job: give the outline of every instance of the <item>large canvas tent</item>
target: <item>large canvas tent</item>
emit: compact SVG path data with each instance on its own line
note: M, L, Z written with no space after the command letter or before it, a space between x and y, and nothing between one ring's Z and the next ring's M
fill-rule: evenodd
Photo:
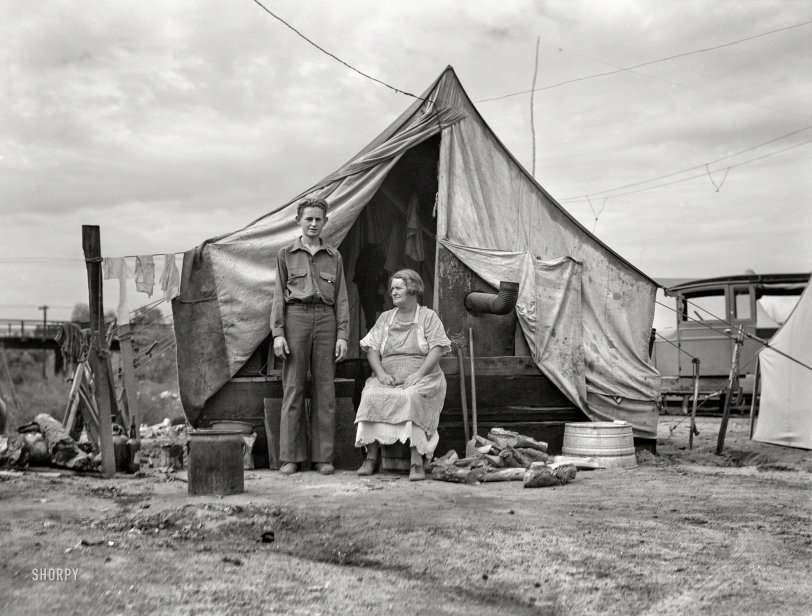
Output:
M759 354L759 365L761 376L759 413L752 439L757 441L812 450L812 368L812 312L812 281L810 281L788 319L770 341L770 347L763 348Z
M520 283L514 318L517 342L514 353L513 332L507 345L484 349L491 356L519 354L519 346L572 403L593 420L627 420L639 437L656 438L658 374L647 359L657 284L580 226L509 153L482 119L450 67L397 120L345 165L301 194L238 231L209 240L185 254L180 294L173 303L181 396L188 419L194 425L207 401L234 376L268 337L277 250L296 238L295 203L306 196L325 197L331 205L324 239L340 248L349 285L353 331L349 348L357 350L357 340L365 331L363 282L371 253L379 268L390 272L405 265L419 270L428 284L424 303L437 309L453 340L465 340L452 310L462 310L463 297L452 297L454 266L465 267L493 288L502 280Z

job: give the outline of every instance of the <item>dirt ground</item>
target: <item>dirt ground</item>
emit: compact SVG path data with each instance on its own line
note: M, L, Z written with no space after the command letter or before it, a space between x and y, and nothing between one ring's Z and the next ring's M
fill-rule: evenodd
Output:
M285 477L270 471L246 471L246 493L227 497L188 497L184 472L104 479L70 474L4 473L0 477L0 614L421 614L536 614L621 615L758 614L807 615L812 613L812 523L812 452L748 442L746 418L732 419L723 456L714 455L719 419L701 417L694 449L687 451L687 422L680 417L661 417L658 455L639 451L637 468L579 472L574 483L554 488L524 489L520 482L468 486L430 481L412 483L397 474L360 478L348 471L327 478L311 472Z

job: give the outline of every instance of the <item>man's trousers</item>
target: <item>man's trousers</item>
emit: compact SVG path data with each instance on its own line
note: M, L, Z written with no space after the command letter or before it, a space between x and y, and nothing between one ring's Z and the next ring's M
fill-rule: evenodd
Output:
M310 460L315 463L332 462L335 430L335 394L334 379L335 371L336 319L333 307L322 303L308 304L287 304L285 318L285 334L290 351L283 364L283 399L280 424L280 462L302 462L308 459L305 438L307 423L305 412L305 394L309 372L311 377Z

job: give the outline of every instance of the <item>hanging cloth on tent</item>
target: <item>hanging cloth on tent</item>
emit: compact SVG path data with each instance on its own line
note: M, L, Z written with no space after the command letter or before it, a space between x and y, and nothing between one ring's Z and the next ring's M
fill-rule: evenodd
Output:
M165 255L163 272L159 281L159 285L164 294L165 299L169 301L178 296L180 281L180 275L176 263L174 254L167 254Z
M117 310L117 319L120 324L129 323L129 311L127 295L126 280L131 276L125 258L104 258L102 263L103 277L105 280L114 279L118 280L119 286L119 300Z
M152 255L136 256L135 272L134 275L135 277L136 289L140 292L146 293L151 297L154 288L155 268L154 260Z
M407 216L405 254L413 260L420 262L424 261L425 257L423 241L419 219L419 202L416 195L412 195L407 210Z

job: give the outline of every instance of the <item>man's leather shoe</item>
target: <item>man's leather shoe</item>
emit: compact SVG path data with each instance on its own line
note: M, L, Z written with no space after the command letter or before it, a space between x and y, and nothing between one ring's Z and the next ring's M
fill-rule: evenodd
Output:
M287 475L291 475L297 472L297 463L288 462L288 463L283 464L280 470L281 473Z
M329 463L319 463L315 466L318 472L323 475L331 475L336 471L333 465Z

